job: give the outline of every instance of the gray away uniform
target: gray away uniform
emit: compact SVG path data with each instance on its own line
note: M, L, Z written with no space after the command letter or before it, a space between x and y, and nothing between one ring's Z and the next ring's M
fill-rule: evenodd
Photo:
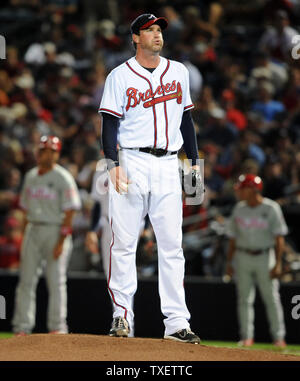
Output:
M235 207L229 222L228 231L228 237L235 239L236 244L235 263L236 280L238 295L238 312L241 340L252 339L254 335L254 314L255 286L256 283L265 306L270 327L271 334L274 341L283 339L285 335L285 328L282 307L279 292L279 283L278 279L270 279L270 270L274 267L276 258L274 248L276 236L287 234L288 229L286 224L279 204L274 201L267 198L263 198L263 203L255 207L250 207L243 201L239 202ZM261 249L261 253L257 255L250 254L247 250L256 251Z
M61 226L64 216L64 210L78 210L81 206L80 198L76 184L71 174L65 169L59 165L55 165L54 169L42 175L38 175L38 167L33 168L26 175L21 194L20 205L26 211L28 223L25 231L21 253L20 276L16 292L14 317L13 318L13 331L30 333L35 325L36 297L36 289L38 278L41 273L43 262L47 262L45 272L49 296L47 321L48 331L68 332L66 319L67 313L66 272L69 257L72 247L72 235L66 236L63 247L63 251L59 258L55 260L53 256L53 250L59 239Z

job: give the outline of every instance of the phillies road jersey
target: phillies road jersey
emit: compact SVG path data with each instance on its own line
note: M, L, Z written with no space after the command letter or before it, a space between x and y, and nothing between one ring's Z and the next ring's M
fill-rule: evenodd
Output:
M278 203L268 198L263 198L263 202L255 207L249 207L244 200L239 202L235 207L229 221L228 232L228 236L235 239L237 247L244 248L251 250L259 250L274 247L275 241L275 236L280 235L287 235L288 229L280 207Z
M115 68L107 77L99 112L105 112L120 118L120 123L118 133L118 142L121 148L132 148L149 147L160 148L175 152L180 149L183 143L180 127L183 112L194 107L191 100L189 86L189 74L185 66L181 63L160 57L160 62L157 68L151 73L140 65L133 56L131 59Z
M78 210L81 206L81 202L76 184L71 174L65 169L59 165L55 165L55 167L50 171L42 175L38 175L38 168L36 167L32 169L26 174L23 188L22 189L20 203L21 207L26 210L28 222L37 223L61 224L64 216L64 211L69 209Z

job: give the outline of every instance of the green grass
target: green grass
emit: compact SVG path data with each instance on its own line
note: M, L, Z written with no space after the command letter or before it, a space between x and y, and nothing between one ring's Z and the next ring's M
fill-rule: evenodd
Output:
M299 355L300 357L300 345L290 344L288 344L286 348L278 348L271 344L265 343L255 343L252 347L248 348L244 348L246 349L253 350L261 350L274 351L278 353L287 354ZM235 342L208 341L204 340L202 342L203 345L218 347L237 348L242 348Z
M300 356L300 345L288 344L286 348L283 349L274 347L272 344L264 343L256 343L251 347L246 349L253 350L263 350L274 351L278 353L289 354L297 355ZM236 342L211 341L202 340L202 344L204 345L218 347L236 348L240 348L237 344ZM9 338L13 336L13 334L9 332L0 332L0 339L7 338Z

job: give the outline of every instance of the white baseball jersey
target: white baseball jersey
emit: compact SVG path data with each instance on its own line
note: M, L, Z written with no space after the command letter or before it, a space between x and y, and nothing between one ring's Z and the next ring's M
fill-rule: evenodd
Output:
M183 112L194 107L191 100L189 86L189 73L184 64L161 57L158 67L151 73L140 65L134 56L126 62L115 68L107 77L99 112L105 112L120 118L120 123L118 137L118 142L121 148L132 148L151 147L165 149L171 151L176 151L180 149L183 143L180 127Z

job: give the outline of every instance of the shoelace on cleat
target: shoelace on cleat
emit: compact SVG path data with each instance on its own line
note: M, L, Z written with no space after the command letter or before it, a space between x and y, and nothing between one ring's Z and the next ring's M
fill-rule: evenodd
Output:
M114 318L113 324L113 328L119 328L121 329L126 328L124 322L122 318L116 318L115 320Z

